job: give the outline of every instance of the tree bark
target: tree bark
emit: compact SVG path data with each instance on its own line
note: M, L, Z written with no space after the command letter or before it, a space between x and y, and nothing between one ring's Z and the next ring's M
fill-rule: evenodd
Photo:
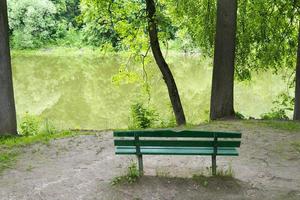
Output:
M173 109L176 119L177 125L182 125L186 124L185 114L184 113L181 102L177 87L173 76L171 71L168 65L165 60L161 51L158 36L157 25L155 13L156 13L156 8L154 0L146 0L146 7L148 15L148 29L150 40L151 48L156 62L163 76L163 78L167 86L169 95L172 105Z
M9 45L8 25L7 4L6 0L0 0L0 135L11 134L17 134L16 116L14 99L13 88L12 76L11 65L11 61Z
M294 116L293 120L300 120L300 23L299 21L298 40L298 47L297 56L296 73L296 80L295 95L295 99Z
M234 107L234 69L235 55L236 37L237 15L237 0L218 0L217 5L217 19L216 30L215 43L214 62L212 82L211 107L210 105L210 118L213 120L224 118L231 118L235 116Z

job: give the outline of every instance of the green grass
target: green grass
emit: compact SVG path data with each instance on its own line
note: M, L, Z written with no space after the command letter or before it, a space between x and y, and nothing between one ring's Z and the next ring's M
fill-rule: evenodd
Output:
M289 121L269 120L245 120L244 122L248 124L255 125L259 125L268 127L276 129L281 130L292 132L296 132L300 131L300 122L293 121Z
M116 185L125 183L132 184L136 182L140 177L139 171L136 163L132 161L127 170L127 171L126 175L125 175L114 177L112 181L111 180L111 185L115 186Z
M126 58L130 55L128 52L124 51L117 52L106 50L104 49L91 47L87 46L78 48L79 47L71 47L57 46L53 46L49 45L51 46L45 46L44 48L36 49L30 49L18 50L16 49L12 50L12 57L19 56L57 56L61 57L78 56L97 56L95 57L103 56L107 56L116 55L121 56Z
M264 121L263 124L265 124L267 126L277 129L289 131L300 131L300 124L299 122L287 121Z
M213 179L234 179L234 172L230 164L229 167L226 169L220 168L222 169L218 168L217 167L217 171L215 176L212 175L212 169L207 167L207 168L203 170L198 174L194 174L192 178L195 181L204 187L207 187Z
M10 168L14 165L16 158L18 154L19 153L15 150L11 151L6 151L0 150L0 173L4 171L5 169Z
M71 137L79 134L69 131L64 131L62 132L57 133L53 134L45 133L38 134L34 136L27 136L29 137L21 136L10 136L0 137L0 147L10 148L19 147L20 147L36 143L40 142L46 144L52 139L56 139L60 138Z
M220 168L222 169L217 168L216 176L219 177L226 177L233 178L234 176L234 172L232 167L231 165L231 163L227 169L224 169Z
M32 136L0 136L0 173L2 173L5 169L13 167L15 163L17 158L20 154L21 150L21 148L27 146L37 143L42 143L48 145L51 140L55 139L71 137L78 135L87 135L96 134L94 133L80 133L68 131L61 131L63 132L53 133L55 134L43 133Z
M160 169L156 169L156 176L159 177L171 177L170 174L170 172Z

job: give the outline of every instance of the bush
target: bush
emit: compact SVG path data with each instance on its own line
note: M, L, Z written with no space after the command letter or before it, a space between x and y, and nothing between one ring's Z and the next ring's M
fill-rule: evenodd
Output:
M35 46L39 46L40 44L40 42L36 41L34 41L34 39L32 35L23 31L19 30L15 30L13 33L12 42L12 46L17 49L19 49L34 48ZM38 42L39 44L37 44Z
M284 109L280 109L278 110L272 109L270 112L262 114L261 117L261 119L266 120L288 120L289 118L286 114L285 110Z
M144 129L149 128L154 126L154 124L157 120L158 116L154 110L147 108L146 109L142 103L137 103L131 106L131 116L129 129L137 129L141 128Z
M58 44L56 45L64 46L77 47L81 47L82 45L82 35L80 31L71 26L67 27L64 27L64 23L60 23L61 26L60 31L57 31L56 36L58 38L56 42Z
M280 93L282 94L278 95L276 100L274 101L273 102L274 106L271 110L270 112L262 114L261 117L261 119L268 120L288 120L289 118L287 113L293 111L294 99L287 94L285 93Z
M23 118L20 124L20 130L22 135L27 136L33 136L38 134L40 129L40 119L38 117L31 115L28 113L26 113Z
M12 43L13 47L21 49L28 48L34 48L39 47L46 42L52 41L56 28L55 15L57 12L55 5L49 0L38 0L40 1L32 0L9 0L8 3L9 18L10 30L12 33Z

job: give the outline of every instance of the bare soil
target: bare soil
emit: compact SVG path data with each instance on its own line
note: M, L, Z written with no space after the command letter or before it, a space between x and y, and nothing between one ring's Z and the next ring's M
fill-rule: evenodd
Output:
M23 152L14 168L5 170L0 177L0 200L7 200L103 200L136 200L140 199L151 200L169 200L174 199L183 200L187 199L208 200L212 199L221 200L261 199L300 200L300 153L290 144L295 141L300 141L300 133L274 129L269 127L237 121L227 121L198 126L202 130L224 130L241 131L243 135L239 157L217 157L218 169L225 169L231 166L234 172L234 178L214 177L208 178L204 181L191 178L194 174L201 174L206 168L211 166L211 157L181 156L144 156L145 176L132 184L111 185L112 178L125 174L131 160L135 160L135 156L116 156L114 152L112 132L102 132L95 135L85 135L51 141L50 145L38 144L23 148Z

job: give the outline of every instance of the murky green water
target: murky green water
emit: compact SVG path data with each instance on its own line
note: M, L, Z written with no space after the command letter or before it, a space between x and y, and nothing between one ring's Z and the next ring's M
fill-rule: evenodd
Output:
M119 56L85 56L29 55L19 55L13 57L13 71L17 114L19 119L27 112L47 118L61 128L105 129L112 128L126 128L128 123L130 111L130 105L138 101L143 101L147 103L147 96L140 81L132 83L116 85L111 78L118 73L119 66L127 60ZM208 115L211 85L212 62L208 60L203 61L195 56L174 55L168 58L179 89L187 119L189 123L198 123L207 119ZM273 100L286 86L281 78L270 73L263 73L255 76L251 82L237 83L235 87L235 109L248 116L259 117L260 114L267 112L271 109ZM151 96L150 105L154 106L161 117L167 119L171 116L169 100L166 87L156 66L152 63L146 68L151 88ZM142 77L143 73L141 67L136 66L138 74ZM135 68L132 65L129 69Z

